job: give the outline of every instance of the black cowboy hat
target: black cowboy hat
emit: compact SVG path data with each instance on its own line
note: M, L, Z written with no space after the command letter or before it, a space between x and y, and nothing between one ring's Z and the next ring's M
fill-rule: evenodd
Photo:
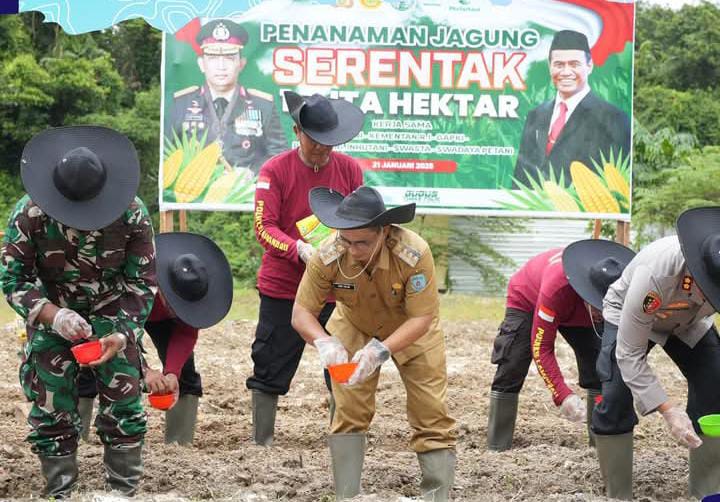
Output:
M364 122L364 114L359 107L343 99L330 99L318 94L306 97L291 91L285 91L284 95L289 113L299 128L313 140L318 143L327 146L336 146L346 143L354 138L362 129Z
M678 218L676 228L682 252L691 275L706 298L716 310L720 310L720 207L700 207L684 211Z
M317 187L312 189L309 194L309 203L313 212L322 223L327 227L340 230L355 229L397 224L408 223L414 218L416 205L414 203L387 209L379 192L373 188L366 186L360 186L345 198L341 193L326 187Z
M134 145L126 136L109 128L94 126L72 126L49 129L34 136L25 146L21 162L21 178L26 191L34 202L48 215L65 225L79 230L88 231L100 229L117 220L129 206L137 192L140 176L140 165Z
M610 285L620 277L624 269L634 256L634 251L616 242L599 239L587 239L574 242L567 246L563 252L562 261L564 272L571 286L582 299L593 307L602 310L603 299Z
M180 320L194 328L207 328L222 320L230 309L233 296L233 282L230 266L222 250L210 239L201 235L184 232L159 233L155 238L156 252L156 266L159 288L167 302Z

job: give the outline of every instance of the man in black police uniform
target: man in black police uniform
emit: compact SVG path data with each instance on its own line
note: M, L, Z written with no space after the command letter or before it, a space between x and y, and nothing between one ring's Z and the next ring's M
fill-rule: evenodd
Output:
M197 135L198 140L207 134L206 144L217 140L221 143L223 158L230 167L250 169L255 175L266 160L276 154L285 151L288 147L271 94L254 89L248 89L238 84L238 77L247 61L240 53L248 38L247 31L241 26L227 19L209 21L201 29L196 39L202 50L202 54L198 59L198 64L205 77L205 82L201 87L193 86L176 92L165 134L171 139L175 133L178 137Z

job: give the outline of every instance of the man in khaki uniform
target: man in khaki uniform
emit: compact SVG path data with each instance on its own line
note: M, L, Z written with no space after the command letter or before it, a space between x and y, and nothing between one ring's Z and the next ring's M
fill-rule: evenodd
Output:
M424 499L447 501L454 478L456 433L454 420L449 416L446 403L447 381L444 337L439 325L439 303L433 258L428 245L419 235L394 224L410 222L414 217L415 205L411 204L386 210L380 194L370 187L362 186L347 196L321 186L310 191L310 207L323 224L338 231L335 237L329 239L309 261L296 296L292 324L305 340L317 348L323 365L328 366L347 362L349 353L358 365L347 384L332 383L336 406L329 439L336 495L338 499L351 498L359 493L366 434L375 412L375 395L382 363L392 357L406 387L408 420L414 431L410 446L417 452L422 474L421 491ZM316 319L329 295L335 295L337 306L326 327L329 336Z

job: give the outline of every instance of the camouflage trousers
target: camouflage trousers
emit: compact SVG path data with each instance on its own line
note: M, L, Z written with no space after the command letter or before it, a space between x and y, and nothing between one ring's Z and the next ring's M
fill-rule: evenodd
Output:
M25 395L33 404L28 420L32 430L27 437L34 453L45 456L62 455L75 452L82 423L77 410L78 400L78 379L79 367L70 350L71 344L55 334L37 330L28 335L23 360L20 366L20 381ZM128 343L126 349L107 362L93 369L97 383L99 396L99 408L95 422L101 441L106 445L130 447L141 444L146 430L146 418L141 399L141 383L142 379L140 357L136 345Z

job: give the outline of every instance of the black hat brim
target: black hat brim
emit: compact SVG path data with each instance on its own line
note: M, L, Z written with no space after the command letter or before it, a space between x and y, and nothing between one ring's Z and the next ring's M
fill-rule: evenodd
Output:
M720 234L720 207L703 207L686 210L679 216L676 225L676 229L682 252L691 275L705 297L716 310L720 310L720 284L714 279L707 269L703 255L703 245L707 237L714 234Z
M224 253L212 240L201 235L184 232L160 233L155 237L157 278L160 290L168 303L180 320L193 327L200 329L207 328L216 324L226 316L232 304L233 294L233 280L230 266ZM208 278L208 291L202 299L195 301L188 301L179 296L172 287L170 277L172 266L178 256L190 253L196 255L206 267Z
M590 274L591 267L603 259L612 257L616 259L624 269L635 255L634 251L616 242L600 239L587 239L572 243L563 250L562 262L565 275L574 291L586 302L595 308L602 310L604 297L606 293L591 281Z
M129 206L137 192L140 179L140 165L137 153L133 144L126 136L114 130L98 126L72 126L49 129L34 136L25 146L21 162L21 178L26 191L30 197L45 213L66 226L85 231L96 230L107 226L119 218ZM91 150L101 159L106 171L106 182L98 194L92 199L85 201L73 201L62 195L53 182L53 170L64 154L78 147L85 147Z
M346 230L407 223L414 219L416 207L415 203L395 207L387 210L372 219L351 219L343 217L337 215L337 210L344 197L340 192L324 187L316 187L309 192L309 202L312 211L323 224L331 229Z
M363 128L365 116L360 108L343 99L327 99L338 117L338 123L337 127L329 131L321 131L305 125L300 119L300 113L305 99L300 95L291 91L286 91L285 94L289 112L293 119L299 126L313 141L326 146L337 146L351 141Z

